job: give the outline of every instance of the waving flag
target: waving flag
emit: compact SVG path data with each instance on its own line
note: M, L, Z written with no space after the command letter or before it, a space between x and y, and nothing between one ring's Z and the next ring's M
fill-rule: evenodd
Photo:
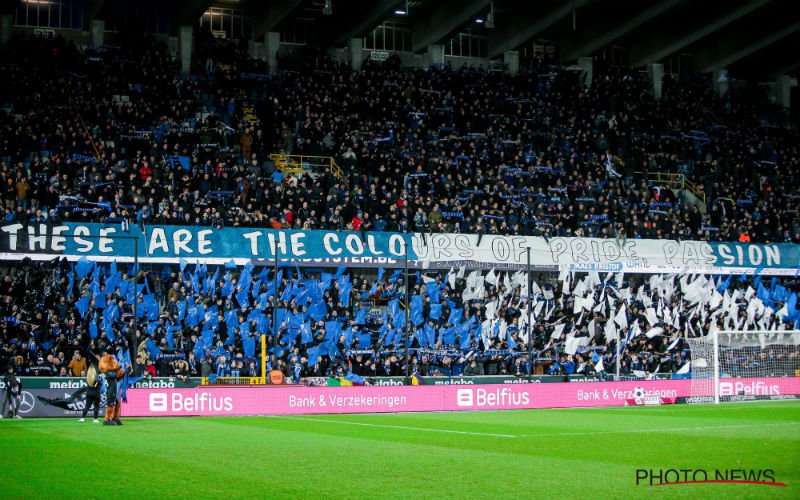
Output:
M255 347L256 341L254 336L247 336L242 339L242 343L244 348L244 353L246 357L254 357L255 353Z
M316 321L321 321L327 313L327 307L324 301L320 301L311 305L311 306L308 310L308 315Z
M423 300L422 296L418 295L414 295L411 300L410 318L412 322L415 326L418 326L424 322L423 313Z
M429 316L431 319L438 320L441 318L442 308L442 304L435 304L435 303L430 305L430 311Z
M348 281L346 282L340 283L339 297L342 303L346 307L350 307L350 297L352 288L352 284Z
M82 279L91 272L94 267L94 263L89 261L84 255L77 263L75 267L75 271L79 279Z

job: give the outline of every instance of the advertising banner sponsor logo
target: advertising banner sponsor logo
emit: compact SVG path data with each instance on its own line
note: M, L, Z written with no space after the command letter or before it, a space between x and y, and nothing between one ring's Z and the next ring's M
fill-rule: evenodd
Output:
M169 390L133 389L128 392L128 403L123 404L123 414L129 416L260 415L275 415L441 411L599 406L623 406L634 394L663 397L687 397L690 393L690 384L688 380L608 383L600 382L591 385L563 383L514 385L442 386L304 387L279 388L271 387L203 387Z
M73 394L79 389L24 389L22 395L19 411L19 415L24 418L39 417L80 417L85 404L82 396L77 398L73 398ZM105 411L105 395L101 395L100 414Z

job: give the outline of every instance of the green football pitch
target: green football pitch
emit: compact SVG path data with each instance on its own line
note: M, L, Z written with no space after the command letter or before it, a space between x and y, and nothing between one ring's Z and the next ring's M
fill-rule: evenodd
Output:
M147 498L309 498L401 498L406 499L471 498L800 498L800 402L778 402L712 405L449 413L326 415L287 417L161 418L127 418L123 427L110 427L68 419L0 420L0 498ZM718 470L726 479L753 479L761 471L760 480L787 485L717 483L650 486L648 478L637 481L637 470L690 470L688 479L705 479L696 472L702 470L710 481Z

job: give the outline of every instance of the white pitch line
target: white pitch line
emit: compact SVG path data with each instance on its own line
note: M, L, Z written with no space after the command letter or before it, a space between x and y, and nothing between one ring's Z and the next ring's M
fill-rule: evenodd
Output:
M307 417L277 416L270 416L274 418L307 421L378 428L383 428L464 435L470 435L487 437L516 438L541 437L584 436L612 434L647 433L653 434L661 432L683 432L699 430L733 429L754 427L798 425L800 422L788 422L765 424L744 424L738 425L685 427L661 429L647 429L579 432L555 433L546 433L515 435L492 433L486 433L417 427L370 423L323 419Z
M281 416L275 416L274 418L328 423L361 426L379 428L385 428L417 431L432 432L490 437L515 438L520 437L516 435L489 433L484 433L444 429L424 428L416 427L381 424L377 424L358 422L299 417Z
M546 433L517 435L516 437L522 438L529 437L549 437L572 436L588 436L593 435L616 434L643 433L656 434L660 432L684 432L698 430L733 429L742 428L772 426L797 425L800 423L796 422L785 422L781 423L759 424L726 425L728 426L708 426L686 427L660 429L656 428L646 429L622 430L606 431L575 432L561 433Z

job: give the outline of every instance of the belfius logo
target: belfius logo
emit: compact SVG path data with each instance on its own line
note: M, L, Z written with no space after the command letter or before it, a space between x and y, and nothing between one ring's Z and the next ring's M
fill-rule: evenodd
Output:
M740 468L730 469L635 469L636 486L662 486L700 484L747 484L786 487L785 483L777 481L774 469Z
M176 392L171 393L151 393L149 396L149 411L155 412L207 411L230 412L233 410L233 401L231 397L217 397L209 392L202 392L184 396Z
M456 404L460 407L487 407L510 406L521 406L529 404L529 396L527 392L516 390L512 388L505 387L491 390L481 388L471 389L459 389L456 393Z

